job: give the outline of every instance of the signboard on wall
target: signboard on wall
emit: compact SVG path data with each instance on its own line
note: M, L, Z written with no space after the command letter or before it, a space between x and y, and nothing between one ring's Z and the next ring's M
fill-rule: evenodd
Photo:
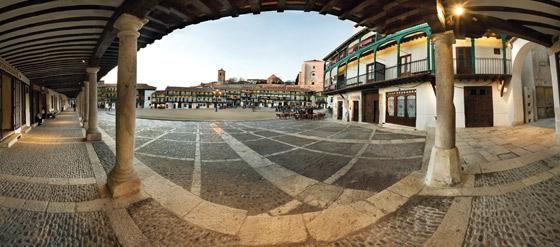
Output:
M0 69L11 75L21 81L22 81L28 85L30 85L30 82L28 78L16 69L13 67L7 62L4 59L0 58Z

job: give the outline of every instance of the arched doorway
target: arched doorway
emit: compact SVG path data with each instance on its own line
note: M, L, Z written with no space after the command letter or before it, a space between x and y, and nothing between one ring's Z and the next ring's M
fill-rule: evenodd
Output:
M510 84L512 91L517 92L515 95L510 95L513 107L515 107L512 118L514 123L531 123L537 120L554 117L554 103L552 79L552 69L548 55L547 48L529 41L518 39L513 44L513 51L512 78Z

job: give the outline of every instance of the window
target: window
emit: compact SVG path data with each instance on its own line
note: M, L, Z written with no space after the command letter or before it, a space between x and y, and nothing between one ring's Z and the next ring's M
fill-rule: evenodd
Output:
M397 117L404 117L405 115L405 96L398 96L397 99Z
M494 48L494 54L496 55L500 55L501 53L501 49L499 48Z
M406 75L411 73L411 54L407 54L400 57L400 61L401 67L400 71L401 75Z
M388 97L387 100L387 111L388 115L392 117L393 115L394 117L394 97Z
M407 97L407 116L410 118L415 118L416 116L416 97L415 95L411 95Z
M375 77L374 71L375 73L374 63L371 63L366 65L366 72L367 78L366 78L369 82L369 80L373 80L375 79L374 75Z

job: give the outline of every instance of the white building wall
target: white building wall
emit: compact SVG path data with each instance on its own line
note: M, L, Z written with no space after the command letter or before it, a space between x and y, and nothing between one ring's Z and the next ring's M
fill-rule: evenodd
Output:
M152 100L152 96L155 91L156 90L145 90L144 103L144 108L150 108L151 100Z
M405 84L397 86L382 88L379 89L379 97L380 107L379 114L380 123L386 124L386 93L391 92L402 90L409 90L416 89L416 129L424 130L428 127L435 127L436 105L436 100L431 83L427 82L423 83L419 83Z

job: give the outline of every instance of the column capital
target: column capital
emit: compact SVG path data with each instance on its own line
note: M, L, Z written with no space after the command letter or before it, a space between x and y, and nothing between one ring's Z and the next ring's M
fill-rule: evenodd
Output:
M549 55L553 55L557 52L560 52L560 41L558 41L552 45L548 50Z
M113 26L115 28L119 30L119 37L122 35L134 35L138 36L139 34L138 32L142 27L144 25L148 22L148 19L144 18L139 18L133 15L127 14L125 13L118 17Z
M447 31L445 32L435 33L431 34L432 41L435 43L436 42L446 42L446 43L451 45L455 43L455 36L453 32L454 31Z
M96 73L101 69L98 67L89 67L87 68L86 69L86 70L88 74Z

